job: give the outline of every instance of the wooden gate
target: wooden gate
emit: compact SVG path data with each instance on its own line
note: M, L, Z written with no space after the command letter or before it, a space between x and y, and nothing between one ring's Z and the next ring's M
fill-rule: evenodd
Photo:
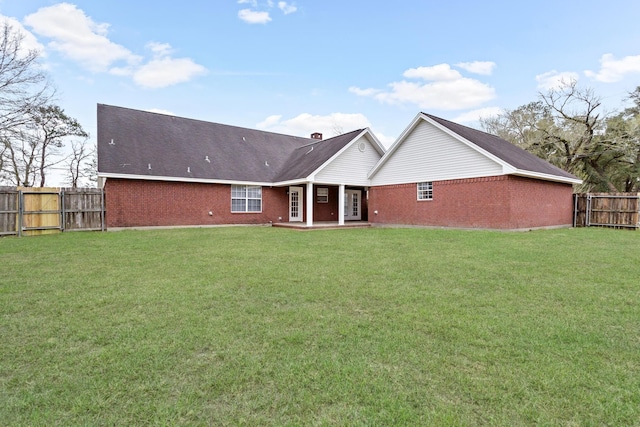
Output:
M574 195L574 226L579 227L600 226L604 227L636 229L640 227L640 193L583 193Z
M104 194L102 190L93 188L81 189L14 187L0 187L0 235L36 235L78 230L104 230L105 219L104 202Z

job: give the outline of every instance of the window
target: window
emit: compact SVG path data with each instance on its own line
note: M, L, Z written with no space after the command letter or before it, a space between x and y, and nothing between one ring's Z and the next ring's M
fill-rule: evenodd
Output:
M231 212L261 212L262 208L261 191L261 186L237 185L231 185Z
M328 188L317 188L317 203L328 203Z
M421 182L417 184L417 199L420 200L432 200L433 198L433 183L431 182Z

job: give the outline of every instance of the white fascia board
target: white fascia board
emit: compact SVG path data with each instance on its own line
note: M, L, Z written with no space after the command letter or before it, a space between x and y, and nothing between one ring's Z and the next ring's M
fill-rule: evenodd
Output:
M365 136L374 147L378 153L382 156L384 155L386 151L383 145L371 130L370 128L366 128L360 136Z
M201 178L172 177L166 176L140 175L106 173L98 173L98 178L131 179L141 180L162 181L177 182L200 183L235 185L233 184L242 185L249 185L270 187L274 185L273 183L265 182L258 182L234 180L205 179Z
M314 182L313 177L307 177L307 178L285 181L275 182L271 184L270 185L270 186L277 187L282 187L294 185L298 185L305 184L309 182Z
M546 174L517 169L513 172L509 174L513 175L550 181L565 183L570 184L582 184L583 181L579 179L575 179L556 175Z

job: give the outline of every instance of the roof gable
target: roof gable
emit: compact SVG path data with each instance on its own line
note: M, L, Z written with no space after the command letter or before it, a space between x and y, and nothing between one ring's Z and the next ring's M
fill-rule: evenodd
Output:
M315 140L297 148L293 151L286 161L284 166L279 174L275 178L274 182L287 181L304 178L309 176L354 139L363 130L357 130L345 134L324 140Z
M427 117L449 130L494 156L498 158L519 171L527 171L540 174L575 180L579 179L578 178L529 152L503 139L491 134L452 122L429 114L422 113Z
M394 155L399 148L414 132L421 123L426 122L440 129L461 143L473 149L478 153L502 166L502 174L512 174L570 183L581 183L577 177L516 146L496 136L461 125L429 114L419 113L411 123L380 160L370 173L368 177L373 178Z

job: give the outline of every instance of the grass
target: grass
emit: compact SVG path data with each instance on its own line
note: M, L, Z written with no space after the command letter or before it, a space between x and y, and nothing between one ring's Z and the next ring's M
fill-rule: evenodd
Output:
M40 237L0 239L0 425L507 425L610 426L640 425L640 235L634 232L599 229L566 229L520 233L411 229L362 229L301 232L278 228L240 228L74 233Z

